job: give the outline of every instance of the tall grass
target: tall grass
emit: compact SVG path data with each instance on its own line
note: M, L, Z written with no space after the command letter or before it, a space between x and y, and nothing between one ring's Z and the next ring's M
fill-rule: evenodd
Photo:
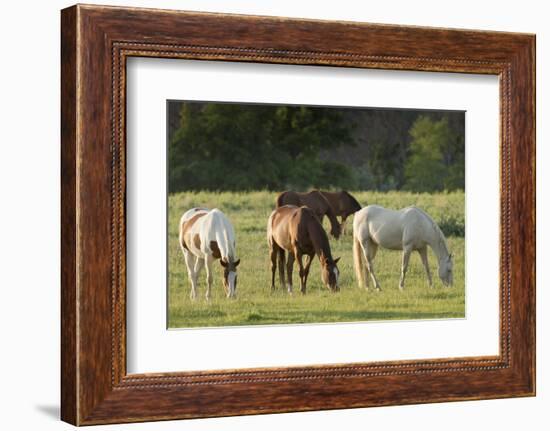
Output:
M299 323L342 322L372 320L441 318L461 317L465 316L464 261L464 193L417 194L405 192L351 192L362 205L376 204L395 209L411 205L419 206L431 215L446 235L455 260L454 288L444 288L437 278L437 263L432 251L429 257L436 287L430 290L419 257L415 254L411 259L404 292L398 290L401 256L399 252L380 250L375 261L375 270L383 292L366 291L359 289L354 278L352 254L351 220L347 232L339 241L331 239L332 254L340 258L340 293L332 294L322 285L317 259L312 265L306 295L300 295L297 268L294 272L295 295L290 296L277 284L276 292L270 292L271 275L266 236L267 219L274 207L275 193L265 191L240 193L226 192L217 193L213 192L182 193L170 195L168 205L168 267L169 327L189 327ZM198 206L220 209L228 216L235 228L238 256L241 260L238 278L237 300L229 300L224 297L221 279L221 266L216 262L211 302L204 300L205 285L205 273L200 273L199 299L192 301L189 297L190 287L183 258L177 241L179 219L185 210Z

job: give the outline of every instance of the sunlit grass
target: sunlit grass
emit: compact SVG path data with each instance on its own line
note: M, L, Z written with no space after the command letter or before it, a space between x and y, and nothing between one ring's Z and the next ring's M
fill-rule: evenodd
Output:
M418 254L412 254L404 292L398 290L401 256L399 252L380 249L375 260L375 269L382 288L382 292L360 290L355 280L352 256L351 219L348 225L348 232L338 241L331 239L333 257L340 257L340 292L332 294L322 285L317 259L312 265L306 295L300 295L297 270L294 271L295 294L290 296L277 284L276 292L271 292L271 275L266 236L267 219L274 207L276 193L260 191L238 193L222 192L179 193L169 196L168 242L169 328L297 323L343 322L371 320L448 318L465 317L464 254L464 237L454 236L447 237L454 259L454 286L446 289L437 277L437 263L433 252L429 253L430 266L434 275L435 289L429 288ZM224 297L221 279L221 266L216 262L211 302L205 300L205 272L201 273L199 280L199 298L193 302L189 297L190 287L183 258L178 244L177 233L179 218L187 209L198 206L221 209L228 217L235 227L238 257L242 260L239 268L237 298L231 301ZM452 220L451 232L459 231L464 222L464 193L415 194L404 192L352 192L361 204L376 204L396 209L415 204L425 210L438 222Z

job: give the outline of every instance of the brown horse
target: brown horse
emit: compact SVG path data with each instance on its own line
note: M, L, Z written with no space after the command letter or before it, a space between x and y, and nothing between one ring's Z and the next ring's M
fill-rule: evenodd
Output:
M325 197L331 206L335 215L341 217L341 225L342 231L344 230L347 218L351 215L358 211L362 208L358 201L347 191L333 192L321 191L320 193Z
M285 258L285 251L289 252L286 264L287 274L287 291L292 294L292 273L294 261L298 263L300 279L300 287L302 295L306 293L306 285L310 267L315 254L317 254L321 264L322 281L331 292L339 291L338 282L339 272L337 265L339 258L333 260L327 235L315 214L310 208L304 206L300 207L286 205L275 209L269 217L267 229L267 236L270 252L272 275L272 282L271 289L275 290L275 274L278 262L280 281L283 287L285 282L284 272ZM305 267L302 261L302 255L306 255Z
M291 191L285 191L279 194L276 200L276 209L285 205L306 206L312 210L322 224L324 215L328 216L331 226L331 234L334 238L338 239L341 233L341 228L333 209L328 200L317 190L313 190L306 193Z

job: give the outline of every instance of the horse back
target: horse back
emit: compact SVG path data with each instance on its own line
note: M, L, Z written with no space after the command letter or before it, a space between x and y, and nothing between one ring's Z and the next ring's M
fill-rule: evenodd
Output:
M207 244L211 244L217 246L219 249L222 257L227 258L235 258L235 235L233 227L231 223L224 213L217 209L213 209L208 214L201 226L201 236Z
M280 193L276 199L276 209L286 205L290 205L299 206L301 205L301 201L300 197L298 193L294 191L289 190Z
M291 205L299 207L301 206L305 206L311 209L319 217L328 213L332 208L329 202L319 190L313 190L305 193L288 190L290 191L285 191L279 194L276 200L276 207L278 208L287 205Z
M199 226L200 222L198 221L209 213L202 211L195 211L192 213L188 212L181 218L180 229L180 234L179 232L181 246L188 250L197 249L201 249L201 243L199 231L200 231Z
M394 249L398 250L402 248L403 226L403 215L398 211L391 210L377 205L369 205L356 213L354 219L354 236L360 240L364 240L369 239L376 244L388 249Z
M320 193L327 201L334 211L336 215L340 215L341 207L341 192L334 192L320 191Z
M290 228L291 220L298 207L291 205L282 205L273 211L269 218L268 225L268 241L270 244L274 242L280 247L288 251L292 251L292 243L290 233Z
M309 254L314 254L318 248L323 251L325 255L330 256L330 248L327 235L324 229L314 211L310 207L302 206L296 210L295 214L290 222L290 227L289 227L291 239L296 246L304 253Z
M323 196L328 202L334 211L335 215L342 216L348 216L358 211L362 208L358 201L347 191L332 192L322 191L320 192Z
M329 217L334 214L334 210L330 203L320 190L313 190L306 193L297 193L300 199L300 205L308 208L312 210L314 214L320 221L324 215L329 215Z

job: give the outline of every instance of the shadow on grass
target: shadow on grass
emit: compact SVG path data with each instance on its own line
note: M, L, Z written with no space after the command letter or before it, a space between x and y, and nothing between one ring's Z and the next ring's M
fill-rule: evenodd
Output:
M312 311L308 312L294 313L290 312L282 316L276 316L257 312L242 314L234 321L215 322L209 321L208 323L195 320L194 322L181 322L171 328L225 326L238 326L279 324L305 324L328 323L358 323L368 321L387 321L410 320L464 318L464 315L456 312L415 312L417 313L394 311L341 311L333 313L325 311Z

